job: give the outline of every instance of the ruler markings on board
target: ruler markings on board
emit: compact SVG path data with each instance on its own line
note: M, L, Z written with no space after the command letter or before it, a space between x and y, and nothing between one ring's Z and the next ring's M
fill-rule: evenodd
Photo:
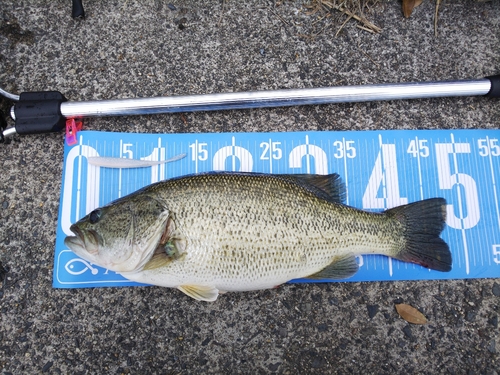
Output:
M79 132L80 140L73 153L71 146L66 148L54 272L54 285L60 287L135 285L124 281L121 276L93 265L87 265L64 247L63 241L71 222L98 206L130 193L145 185L166 178L218 169L272 173L339 173L346 185L346 204L374 211L381 211L401 204L441 195L447 199L447 225L442 235L452 249L454 259L452 272L446 274L429 271L419 266L395 261L376 255L361 255L357 257L361 271L350 280L360 281L485 277L500 277L500 211L499 192L500 130L455 130L447 131L308 132L286 133L139 134L94 132ZM176 162L135 170L117 170L89 166L86 161L87 156L106 156L140 158L146 160L163 160L185 152L187 157Z

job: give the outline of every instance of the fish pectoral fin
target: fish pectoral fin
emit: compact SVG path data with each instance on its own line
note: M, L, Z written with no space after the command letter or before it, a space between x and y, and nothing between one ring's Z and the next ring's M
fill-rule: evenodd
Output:
M171 239L171 241L178 255L181 255L186 252L187 244L187 240L180 230L176 229L172 234Z
M153 256L144 266L143 270L151 270L162 267L166 265L172 261L172 258L168 256L166 254L158 253L157 253L153 255Z
M341 279L348 278L354 275L358 271L359 267L357 263L354 255L350 254L340 257L338 257L330 264L326 267L320 271L314 274L305 278L312 279Z
M177 225L174 217L172 216L168 218L164 232L159 242L159 249L164 251L167 255L169 257L173 259L177 259L185 253L187 248L187 239Z
M216 287L197 285L182 285L177 287L181 291L187 295L197 300L201 301L212 302L216 300L219 294L219 290Z
M169 252L164 246L159 246L155 251L152 257L144 266L143 270L151 270L163 267L173 261L181 261L186 257L186 253L181 254L175 253L169 254Z
M150 270L162 267L173 261L181 261L186 257L187 242L186 238L176 226L175 221L170 217L167 221L164 231L154 252L152 257L145 265L143 269L146 270Z

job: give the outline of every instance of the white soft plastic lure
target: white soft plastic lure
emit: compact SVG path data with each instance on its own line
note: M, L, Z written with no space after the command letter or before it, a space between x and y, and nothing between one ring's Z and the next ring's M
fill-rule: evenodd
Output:
M147 160L132 159L115 157L88 157L88 163L94 166L112 168L139 168L155 166L172 162L177 161L184 158L188 154L184 153L168 159L159 161Z

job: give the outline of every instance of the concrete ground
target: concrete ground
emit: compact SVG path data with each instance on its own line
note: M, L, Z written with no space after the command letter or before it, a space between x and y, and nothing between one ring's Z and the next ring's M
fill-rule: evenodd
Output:
M15 137L11 143L0 145L0 261L9 268L1 299L0 368L3 374L63 374L126 373L139 374L244 373L490 374L500 373L500 344L498 324L500 288L498 279L293 285L265 291L223 295L214 303L198 303L176 291L155 287L58 290L51 287L54 248L63 158L62 134ZM27 2L0 1L0 87L12 92L58 89L71 100L83 100L393 82L478 78L500 72L500 2L444 1L439 11L438 36L434 36L434 1L425 0L409 19L403 19L400 1L380 1L366 16L384 30L379 34L370 34L349 21L336 36L345 16L308 15L302 2L244 1L172 1L84 1L87 19L71 20L70 2L34 0ZM93 119L85 120L86 129L139 132L185 132L404 129L498 129L500 118L499 100L476 97L380 102L203 113ZM430 321L426 326L410 325L399 317L393 306L402 301L420 309Z

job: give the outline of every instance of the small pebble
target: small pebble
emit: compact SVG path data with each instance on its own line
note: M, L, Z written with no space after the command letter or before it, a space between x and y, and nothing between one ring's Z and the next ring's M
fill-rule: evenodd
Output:
M493 285L492 289L492 293L496 296L499 296L500 298L500 284L499 284L495 282Z
M42 372L48 372L51 367L52 367L53 363L52 361L48 361L44 366L43 365Z
M176 11L176 7L172 4L170 2L168 5L167 3L167 7L172 11Z
M368 315L371 320L378 312L379 308L379 306L378 305L367 305Z
M268 365L268 369L272 372L276 372L279 368L279 366L282 364L279 362L277 363L276 363Z
M285 328L280 328L279 327L278 332L281 337L287 337L288 333L287 329Z
M415 339L415 336L413 334L410 326L408 325L406 325L403 329L403 333L404 333L406 337L412 341L416 340Z
M495 354L497 352L496 349L496 344L494 339L492 340L491 340L487 348L490 353Z
M316 326L316 327L320 332L324 332L328 330L328 328L327 324L322 323Z
M476 317L476 313L473 311L471 310L466 313L466 315L465 320L469 322L473 322L474 321Z
M492 316L488 319L488 323L492 325L493 327L498 328L498 315L494 315Z
M312 361L312 368L321 368L325 366L326 365L326 361L324 358L317 356L319 357L314 357Z

